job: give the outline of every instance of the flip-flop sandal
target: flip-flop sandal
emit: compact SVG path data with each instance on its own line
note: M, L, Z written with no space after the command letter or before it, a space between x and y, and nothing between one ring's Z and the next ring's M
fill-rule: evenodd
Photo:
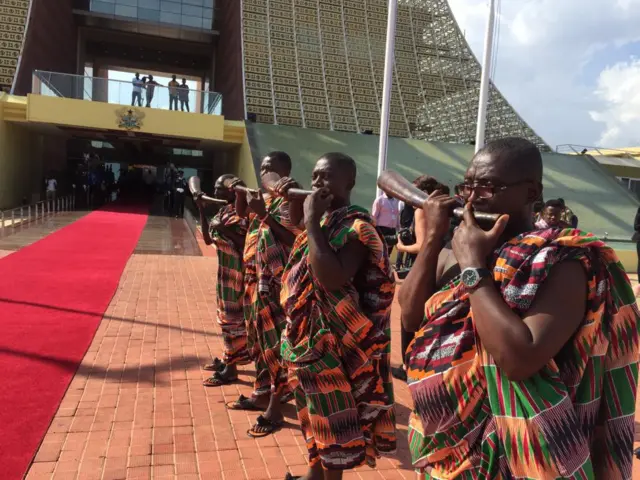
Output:
M297 480L301 478L303 477L298 476L294 476L289 473L287 473L284 480Z
M262 438L277 432L283 427L284 423L283 421L273 421L266 418L262 415L258 415L255 425L247 431L248 436L254 438ZM263 430L259 432L255 431L256 427L262 427Z
M226 365L223 361L218 358L214 358L210 364L203 365L203 369L207 371L213 371L218 372L223 370L227 366Z
M231 410L256 411L264 411L265 409L259 407L252 402L251 399L241 394L237 400L230 402L226 403L227 408Z
M223 377L220 372L215 372L213 375L204 381L203 380L203 385L207 387L218 387L231 384L238 380L238 377L228 378Z

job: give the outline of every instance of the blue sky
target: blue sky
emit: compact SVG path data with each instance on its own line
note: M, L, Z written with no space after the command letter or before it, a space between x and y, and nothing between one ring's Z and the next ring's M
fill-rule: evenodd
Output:
M595 53L590 62L586 64L582 72L581 80L586 85L596 86L599 74L610 65L627 61L631 58L636 57L640 57L640 42L634 42L618 47L610 45L602 50Z
M501 5L499 18L501 23L495 82L504 95L529 124L553 147L559 144L618 147L640 146L640 27L640 0L498 0ZM481 57L488 5L488 0L449 0L450 5L476 56Z

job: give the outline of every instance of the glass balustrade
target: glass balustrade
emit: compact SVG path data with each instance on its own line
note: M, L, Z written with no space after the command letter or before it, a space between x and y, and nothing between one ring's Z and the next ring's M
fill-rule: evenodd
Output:
M133 83L133 74L131 82L99 77L85 76L35 70L33 77L33 93L42 95L101 102L157 109L187 111L195 113L214 115L221 115L222 107L222 95L216 92L191 89L187 86L181 86L169 89L168 85L152 84L147 77L141 87L136 88Z

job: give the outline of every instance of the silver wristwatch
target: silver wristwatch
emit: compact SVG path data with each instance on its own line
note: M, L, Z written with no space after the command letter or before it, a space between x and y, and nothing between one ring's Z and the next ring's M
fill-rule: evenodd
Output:
M469 290L475 289L484 278L488 278L491 276L491 272L486 268L465 268L461 273L461 280L464 286Z

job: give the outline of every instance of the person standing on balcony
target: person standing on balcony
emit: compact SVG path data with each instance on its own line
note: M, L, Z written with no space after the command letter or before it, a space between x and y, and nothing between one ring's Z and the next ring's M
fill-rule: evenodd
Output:
M135 72L135 76L132 81L133 88L132 93L132 101L131 105L135 107L136 101L140 108L142 105L142 97L141 99L142 90L144 87L144 82L140 78L140 74Z
M178 97L180 84L177 82L176 75L173 75L171 80L168 85L169 91L170 106L170 110L178 110Z
M151 103L153 99L155 91L156 86L160 86L160 84L154 80L153 75L149 75L146 81L146 107L151 109Z
M185 78L182 79L182 84L179 86L178 91L179 100L180 100L181 111L185 111L185 106L187 112L190 112L189 105L189 94L190 90Z

